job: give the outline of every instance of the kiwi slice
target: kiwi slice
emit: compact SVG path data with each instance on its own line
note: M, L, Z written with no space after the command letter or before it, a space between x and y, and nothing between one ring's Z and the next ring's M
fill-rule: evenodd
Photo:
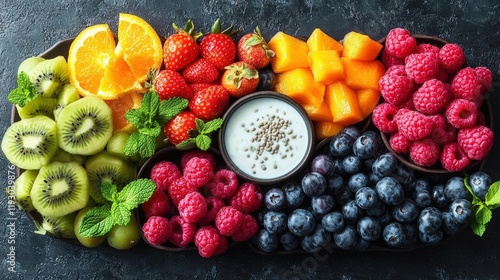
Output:
M88 176L90 188L90 195L95 202L102 205L108 201L102 196L101 189L101 183L104 181L113 183L120 190L127 184L136 178L136 169L134 165L121 157L110 153L106 151L103 151L93 156L92 156L86 161L85 166Z
M12 124L6 131L2 140L1 148L7 158L11 163L20 168L29 170L34 169L39 169L50 161L57 151L58 146L56 122L46 116L37 116L35 117L21 120Z
M41 229L39 229L39 232L42 233L46 232L47 233L58 238L75 239L76 237L74 230L74 224L76 215L76 211L75 213L71 213L60 217L51 217L43 216L42 218Z
M29 74L34 67L45 60L43 57L33 56L28 58L27 58L23 61L22 61L18 67L17 75L18 75L22 72L24 72L27 74Z
M39 173L34 182L31 192L32 203L35 208L42 216L55 217L60 217L84 208L88 202L89 194L89 184L86 171L83 166L75 162L53 162L44 166L40 169Z
M52 97L57 98L60 91L64 84L67 84L69 81L69 76L67 64L66 59L62 56L57 56L57 57L50 59L45 60L37 64L29 73L31 83L33 84L38 94L39 94L45 97Z
M38 170L26 170L17 178L14 184L14 191L15 203L18 209L20 210L29 212L35 209L32 202L30 195L31 190L36 177L38 174Z
M58 137L59 147L72 154L87 155L92 155L102 151L111 137L113 129L112 116L112 112L109 106L100 98L93 96L86 96L67 105L60 113L57 119Z
M82 165L84 164L88 157L87 156L71 154L65 151L60 148L58 148L55 155L54 156L51 161L52 162L57 162L55 161L64 162L76 162Z
M29 102L23 107L16 105L17 111L21 119L25 119L30 118L36 116L43 115L53 119L54 117L54 110L57 104L57 100L53 98L48 98L40 96L34 99Z
M81 97L80 96L74 86L70 84L65 84L67 85L64 85L60 93L53 111L53 115L56 120L57 120L60 113L64 107L77 100Z

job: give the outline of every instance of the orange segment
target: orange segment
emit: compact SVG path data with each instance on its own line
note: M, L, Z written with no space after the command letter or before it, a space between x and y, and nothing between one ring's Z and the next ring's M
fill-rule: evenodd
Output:
M113 134L120 132L126 132L131 133L136 128L125 119L125 115L128 110L134 108L139 109L142 101L142 95L138 93L133 92L123 95L119 98L114 100L109 100L105 101L112 110L113 114Z
M136 80L140 83L146 82L148 72L152 69L160 69L163 59L162 43L158 35L151 25L150 25L143 19L135 15L120 13L119 17L118 34L118 44L115 52L118 57L122 57L127 63Z
M98 92L98 96L105 100L111 100L119 98L121 95L132 92L142 92L143 90L142 86L138 83L133 74L128 64L123 59L119 57L114 56L109 59L107 67L101 80L100 85Z

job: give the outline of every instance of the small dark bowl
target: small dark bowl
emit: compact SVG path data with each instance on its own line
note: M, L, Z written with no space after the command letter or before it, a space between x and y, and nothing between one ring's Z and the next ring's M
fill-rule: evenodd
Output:
M223 117L224 121L222 128L219 131L218 141L221 154L228 167L238 174L237 175L249 181L262 185L269 185L291 180L297 175L309 164L314 152L315 142L315 134L314 127L305 110L297 103L292 99L282 94L271 91L261 91L242 97L232 104ZM289 169L276 176L268 176L264 178L257 177L256 172L252 166L252 172L244 170L235 163L235 157L238 156L251 158L258 157L256 151L253 155L250 149L242 148L241 152L237 154L233 154L228 151L229 145L226 139L226 135L231 129L227 127L232 123L231 119L238 111L243 110L245 105L260 99L271 99L294 109L301 119L300 124L306 128L303 134L304 140L305 147L298 161L294 163L287 162L283 160L280 164L285 164L292 165ZM283 144L280 138L279 142L274 140L273 145L280 145L275 154L283 152L283 148L288 146L288 144ZM270 157L270 153L263 153L262 158L267 159L266 154ZM246 131L250 137L255 136L250 131ZM256 164L255 166L266 163L262 161ZM293 151L288 154L293 158ZM284 153L290 151L286 147ZM252 112L247 116L252 117ZM290 114L290 111L284 112ZM294 134L293 130L290 135ZM265 171L267 167L263 167ZM293 136L287 139L293 138Z

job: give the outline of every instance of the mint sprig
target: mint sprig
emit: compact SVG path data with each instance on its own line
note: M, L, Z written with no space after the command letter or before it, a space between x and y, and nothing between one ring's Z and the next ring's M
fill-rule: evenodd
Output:
M114 184L107 182L101 183L101 190L103 197L109 201L108 203L91 209L87 212L83 219L78 232L85 237L93 237L102 236L109 232L114 225L125 225L130 222L132 211L142 203L148 200L152 195L156 188L156 184L151 179L136 179L128 184L119 192Z
M210 146L212 142L210 135L213 132L217 131L222 125L223 121L220 117L209 121L205 123L203 120L196 118L196 130L190 131L190 138L176 145L176 148L180 150L186 150L191 149L197 147L202 150L206 151Z
M21 107L23 107L38 96L36 89L31 82L28 74L23 71L17 76L17 83L18 87L14 89L9 93L8 98L9 102L10 102Z
M143 97L140 109L131 109L126 113L125 118L137 128L137 132L134 132L128 139L125 145L124 150L125 155L130 157L139 156L143 158L152 156L156 150L157 146L157 139L160 134L165 123L182 111L188 107L188 100L183 98L175 97L165 100L160 101L158 94L154 90L150 90Z
M494 182L490 187L486 195L484 200L482 200L473 193L472 189L469 184L469 176L466 176L464 180L465 185L468 190L471 194L473 198L472 202L473 210L473 215L470 220L469 224L471 228L476 235L481 236L484 234L493 215L493 210L500 207L500 181Z

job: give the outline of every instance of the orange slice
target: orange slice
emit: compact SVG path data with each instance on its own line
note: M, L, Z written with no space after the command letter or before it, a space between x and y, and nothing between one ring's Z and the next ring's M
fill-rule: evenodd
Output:
M113 114L113 134L120 132L124 132L131 133L134 131L135 127L125 119L126 112L130 109L139 109L142 101L142 95L138 93L132 92L123 95L117 99L113 100L109 100L105 101L112 110Z
M140 83L145 82L150 69L159 69L163 61L162 43L158 35L151 25L150 25L143 19L135 15L120 13L119 17L118 34L118 44L116 48L115 53L118 57L122 57L130 67L130 69L136 79Z

